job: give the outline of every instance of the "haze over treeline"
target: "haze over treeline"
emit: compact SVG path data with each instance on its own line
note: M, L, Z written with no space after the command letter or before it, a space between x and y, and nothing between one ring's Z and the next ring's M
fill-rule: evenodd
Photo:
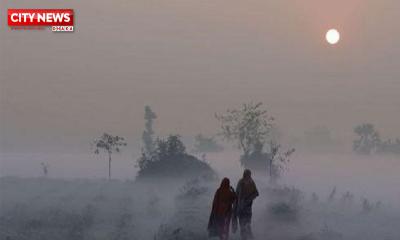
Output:
M309 129L321 125L329 127L338 140L351 142L352 128L362 122L373 122L384 135L393 138L400 135L398 121L400 117L399 48L398 14L400 5L397 1L336 1L328 3L319 1L211 1L71 1L67 3L50 1L0 1L3 8L34 7L40 6L74 8L76 13L76 31L72 34L55 34L45 31L14 31L4 28L0 33L1 46L0 68L1 99L0 104L1 152L50 151L58 145L70 145L69 152L103 131L108 131L123 134L132 141L140 137L144 120L141 115L145 104L151 105L160 116L158 130L163 136L176 131L183 136L193 136L198 133L213 134L217 128L212 114L248 101L263 101L277 118L284 134L288 136L299 136ZM333 47L324 42L324 33L328 27L337 27L342 35L341 43ZM5 19L6 12L2 11L0 16Z

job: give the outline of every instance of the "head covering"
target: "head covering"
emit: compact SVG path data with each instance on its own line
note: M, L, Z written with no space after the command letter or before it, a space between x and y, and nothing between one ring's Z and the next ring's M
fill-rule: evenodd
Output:
M230 181L227 177L222 179L219 189L216 192L214 197L212 209L209 220L208 227L210 237L218 236L222 239L227 239L229 233L229 229L232 212L232 205L236 198L236 195L233 190L232 191L230 185Z
M248 179L246 178L251 178L251 171L249 169L245 169L243 174L243 178Z
M225 177L221 182L220 189L229 189L230 187L230 181L229 179Z
M245 169L243 174L243 178L239 181L236 191L237 195L238 193L238 198L239 202L242 201L246 201L250 199L251 199L252 202L257 195L258 197L258 191L256 186L255 183L251 177L251 172L249 169Z

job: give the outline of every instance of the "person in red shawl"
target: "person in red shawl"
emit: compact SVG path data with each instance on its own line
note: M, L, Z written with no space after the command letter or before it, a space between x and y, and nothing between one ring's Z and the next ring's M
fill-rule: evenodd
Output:
M229 236L229 229L231 220L232 212L232 206L236 199L236 195L233 189L230 185L230 182L228 178L224 178L221 183L220 187L216 192L214 198L211 212L208 225L209 237L214 237L218 236L222 240L227 240Z

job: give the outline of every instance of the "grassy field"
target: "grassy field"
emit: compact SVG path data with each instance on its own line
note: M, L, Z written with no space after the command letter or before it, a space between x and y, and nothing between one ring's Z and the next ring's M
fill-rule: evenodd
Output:
M0 181L1 203L0 228L0 239L15 240L87 240L164 239L207 239L206 227L213 194L219 183L213 181L209 182L199 179L184 183L139 184L132 181L106 180L67 180L55 179L2 177ZM400 211L378 202L371 202L353 195L337 192L331 196L309 196L297 189L280 186L260 188L261 196L255 201L253 223L256 239L331 240L337 239L366 240L400 240ZM231 238L238 239L238 233Z

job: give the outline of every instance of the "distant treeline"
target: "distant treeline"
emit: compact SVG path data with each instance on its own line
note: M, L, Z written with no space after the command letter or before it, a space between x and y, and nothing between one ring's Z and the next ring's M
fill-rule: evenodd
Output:
M373 124L368 123L364 124L360 124L354 128L354 133L356 134L356 138L353 143L353 149L356 153L369 155L370 154L377 153L377 154L381 153L400 154L400 138L383 140L378 132L375 128Z
M292 148L284 149L275 136L276 128L273 117L269 115L261 102L257 103L250 102L234 109L229 109L222 114L215 114L216 119L220 125L220 131L215 136L219 136L228 141L232 141L242 152L240 159L241 164L245 167L268 176L275 181L283 173L291 155L295 150ZM201 154L201 160L195 156L188 153L185 145L178 134L172 134L165 138L157 136L153 128L157 115L149 106L145 106L144 112L145 128L142 135L142 140L143 144L141 157L137 161L137 166L139 169L137 179L147 179L156 177L171 178L180 178L193 177L201 175L215 176L215 173L206 160L206 153L223 151L223 148L213 136L210 137L201 134L195 135L195 142L193 152L196 154ZM108 156L108 175L111 179L111 164L113 154L121 151L127 145L125 138L105 133L102 136L94 141L92 146L95 148L94 153L98 154L101 152Z

